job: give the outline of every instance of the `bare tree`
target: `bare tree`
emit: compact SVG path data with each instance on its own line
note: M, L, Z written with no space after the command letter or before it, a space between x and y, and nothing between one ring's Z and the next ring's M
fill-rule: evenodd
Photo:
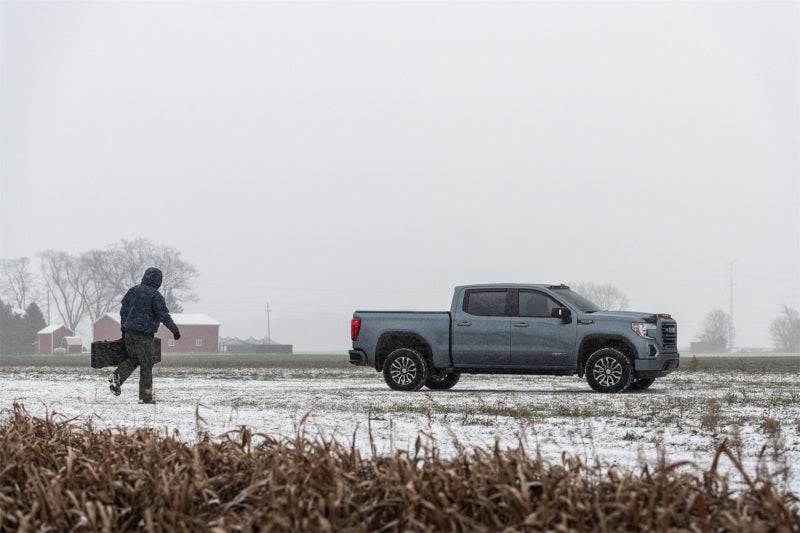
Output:
M157 250L157 262L165 275L162 286L168 305L173 305L168 308L177 312L182 312L182 302L192 302L197 301L197 296L192 290L192 280L198 276L197 269L191 264L182 259L179 251L174 248L166 246L159 246Z
M139 283L147 267L154 266L162 270L164 276L161 288L171 312L182 312L182 307L181 303L197 301L197 297L192 291L192 283L198 274L197 270L193 265L182 259L180 251L172 247L164 245L157 245L148 239L140 238L131 241L123 240L116 244L112 249L115 272L113 277L121 294L125 293L130 287Z
M714 309L707 314L702 324L699 339L704 342L716 344L721 348L730 348L733 343L733 329L730 315L721 309Z
M585 283L581 283L575 286L574 290L594 303L603 310L623 310L627 308L629 304L629 300L620 289L611 284L597 284L590 282Z
M0 263L0 292L16 305L18 309L23 310L27 308L28 299L34 289L34 278L30 268L30 259L26 257L22 257L14 259L3 259Z
M132 286L140 283L143 274L148 266L158 266L153 263L153 250L156 246L148 239L141 238L130 241L122 239L119 243L112 245L112 251L116 265L119 270L118 274L118 278L120 285L120 289L123 293Z
M81 285L81 296L84 301L88 315L93 322L114 309L119 303L123 294L122 270L115 261L114 252L107 250L91 250L80 255L80 266L85 277L85 283Z
M782 307L781 314L772 321L770 328L770 335L777 349L781 351L790 352L800 351L800 315L796 309L784 304Z
M74 331L85 315L87 310L83 295L87 290L88 279L83 270L79 259L62 251L49 250L40 254L41 268L41 273L45 288L54 303L64 325Z
M104 314L117 309L122 298L129 288L140 283L146 268L153 266L160 268L164 275L161 288L171 312L182 312L182 302L197 301L192 289L192 281L198 274L195 267L183 259L177 249L163 245L157 245L148 239L141 238L133 240L123 240L104 250L91 250L76 257L60 251L48 251L40 254L42 276L47 292L51 297L64 324L74 330L83 317L87 316L94 322Z

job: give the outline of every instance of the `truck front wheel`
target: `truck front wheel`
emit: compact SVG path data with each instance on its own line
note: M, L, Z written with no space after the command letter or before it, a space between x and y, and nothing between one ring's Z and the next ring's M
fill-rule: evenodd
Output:
M393 390L406 391L417 391L425 384L429 376L428 366L423 356L418 351L408 348L399 348L390 353L384 363L383 368L383 373L385 381Z
M588 383L594 390L599 392L614 393L623 391L629 387L633 378L633 370L631 362L622 352L615 348L602 348L593 353L586 362L586 374Z
M425 386L433 390L446 390L452 388L460 380L460 373L456 372L448 372L446 373L431 373L426 382L425 381Z

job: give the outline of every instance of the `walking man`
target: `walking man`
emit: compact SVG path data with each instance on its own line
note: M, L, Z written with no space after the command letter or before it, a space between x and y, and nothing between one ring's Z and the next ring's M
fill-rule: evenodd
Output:
M152 371L154 355L154 336L161 322L172 332L175 340L180 338L180 331L171 317L164 298L157 290L162 284L163 274L158 268L150 267L145 272L141 283L131 288L123 298L120 312L122 335L128 355L128 359L124 360L109 378L110 390L118 397L121 393L121 386L137 367L140 367L139 386L139 403L155 403L152 388Z

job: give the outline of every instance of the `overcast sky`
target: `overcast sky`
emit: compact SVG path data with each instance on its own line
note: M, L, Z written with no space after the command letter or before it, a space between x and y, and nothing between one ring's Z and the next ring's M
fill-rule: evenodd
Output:
M209 314L222 323L222 336L265 336L269 301L272 337L302 350L348 349L350 316L356 308L447 310L454 285L479 282L610 283L620 287L635 310L672 313L679 321L681 346L696 338L705 315L715 307L729 311L730 267L733 263L733 307L738 347L771 346L767 328L784 303L800 309L800 243L798 31L798 2L490 2L290 2L0 2L2 69L0 256L11 259L57 248L74 254L138 236L175 247L201 272L194 286L200 299L185 311Z

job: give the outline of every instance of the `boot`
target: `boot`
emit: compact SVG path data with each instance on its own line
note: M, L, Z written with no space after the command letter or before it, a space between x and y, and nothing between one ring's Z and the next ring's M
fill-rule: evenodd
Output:
M108 380L110 384L110 390L115 396L119 396L121 393L121 385L119 375L115 372L110 376L109 376Z

